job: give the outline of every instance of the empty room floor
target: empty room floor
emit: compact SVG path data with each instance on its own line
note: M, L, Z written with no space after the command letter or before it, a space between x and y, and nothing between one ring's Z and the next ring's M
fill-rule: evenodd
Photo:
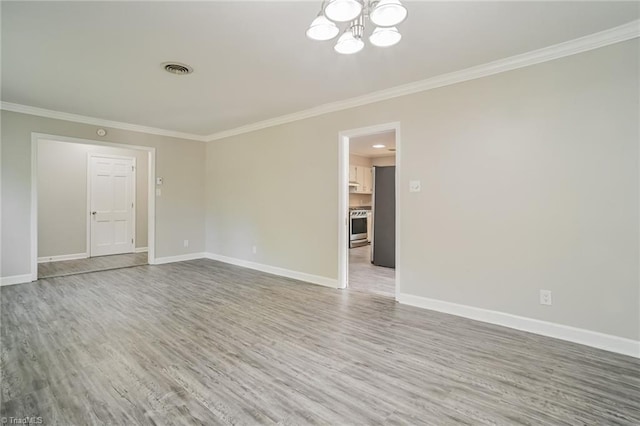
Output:
M132 253L116 255L94 257L83 259L65 261L47 262L38 264L38 278L48 278L83 273L100 271L144 265L148 263L148 255L145 251L144 253Z
M50 279L1 288L1 417L41 416L43 424L444 424L640 424L640 360L558 340L399 304L390 298L368 293L331 289L208 260L199 260L155 266L144 266Z
M371 245L363 246L349 249L349 289L352 290L370 292L391 297L395 297L395 269L376 266L371 263Z

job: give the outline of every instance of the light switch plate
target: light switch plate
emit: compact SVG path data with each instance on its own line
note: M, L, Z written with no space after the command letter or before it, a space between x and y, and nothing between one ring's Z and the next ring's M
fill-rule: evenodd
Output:
M421 182L418 180L413 180L409 182L409 192L420 192L421 190Z

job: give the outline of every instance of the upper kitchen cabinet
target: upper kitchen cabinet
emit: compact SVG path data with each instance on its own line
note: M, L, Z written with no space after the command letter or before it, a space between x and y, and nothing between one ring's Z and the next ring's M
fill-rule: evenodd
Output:
M350 165L349 168L349 183L356 183L357 181L357 166L353 165Z
M362 185L363 192L368 193L372 193L373 189L373 169L370 167L363 167L363 187Z
M372 167L358 166L350 165L349 172L350 192L354 193L365 194L371 194L373 187ZM350 185L353 183L357 183L357 185Z

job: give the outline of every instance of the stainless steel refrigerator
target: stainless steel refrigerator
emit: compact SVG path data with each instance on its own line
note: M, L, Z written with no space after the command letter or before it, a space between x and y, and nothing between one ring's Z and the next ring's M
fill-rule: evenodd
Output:
M372 248L371 252L373 265L395 268L395 232L396 228L395 223L396 201L395 166L389 166L385 167L374 167L373 204L373 225Z

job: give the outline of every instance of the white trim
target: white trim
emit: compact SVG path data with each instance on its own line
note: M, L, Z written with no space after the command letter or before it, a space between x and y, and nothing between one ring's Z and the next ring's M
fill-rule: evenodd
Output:
M338 142L339 146L338 153L339 155L338 162L338 246L337 250L338 256L338 263L337 288L346 289L348 285L348 270L349 266L348 262L349 231L349 189L348 185L349 179L349 168L350 164L349 153L349 137L341 131L338 136Z
M84 259L89 258L89 252L85 253L81 253L65 255L48 256L42 257L38 257L37 262L40 263L45 263L63 261L71 260Z
M211 134L205 137L205 141L213 141L254 131L334 112L352 108L459 83L525 67L561 58L640 37L640 20L636 20L626 24L596 33L543 48L461 70L398 86L374 92L361 96L321 105L316 107L227 130Z
M32 276L31 274L27 274L25 275L19 275L4 277L0 278L0 286L14 285L17 284L28 283L32 281Z
M131 235L133 251L115 254L135 253L136 236L137 200L137 157L115 155L87 152L87 159L86 168L87 186L87 204L86 213L87 223L86 236L87 234L86 249L92 255L92 247L91 243L92 231L91 227L93 220L91 213L92 181L93 168L91 158L125 159L132 161L133 166L131 183L132 205L132 216L131 221L132 225L131 229L132 235Z
M332 288L338 288L338 280L326 277L300 272L277 267L225 256L212 253L204 253L205 258L222 262L267 273L306 282Z
M149 182L147 198L148 218L147 230L148 246L148 264L155 264L156 221L156 190L155 192L156 184L156 152L154 147L153 150L148 152L148 182Z
M633 340L616 336L545 321L464 305L407 294L400 293L397 300L401 303L489 323L550 337L564 340L630 356L640 358L640 341Z
M41 108L25 105L7 102L0 102L0 109L8 111L55 119L111 128L176 138L198 141L203 142L207 141L207 136L181 132L115 121L108 120L92 117L62 112Z
M135 253L139 253L148 252L148 247L136 247L134 251Z
M37 218L38 206L37 178L38 164L38 142L39 138L36 134L32 133L31 142L31 206L30 217L31 221L30 228L30 237L31 241L30 252L31 268L30 272L31 276L31 281L36 281L38 278L38 258L37 254L38 240L38 222Z
M395 207L396 215L396 239L395 244L397 264L400 257L400 235L401 213L400 209L401 201L401 122L392 122L372 126L342 131L338 134L339 154L338 165L339 169L338 190L338 271L337 288L346 288L348 284L348 224L349 216L348 212L349 200L348 182L349 164L349 139L355 137L369 135L394 130L396 146L395 158L396 174L396 203ZM395 276L395 288L396 300L400 292L400 269L396 264Z
M45 140L90 145L107 146L124 149L146 151L148 154L148 217L148 264L156 264L155 253L155 236L156 228L155 219L156 215L155 184L156 151L155 147L133 145L77 138L32 132L31 135L31 210L30 214L31 220L30 230L31 246L31 281L36 281L38 268L37 246L37 209L37 175L38 141Z
M179 262L200 259L206 258L205 253L199 252L201 253L192 253L180 255L157 258L156 257L154 265L158 265Z

